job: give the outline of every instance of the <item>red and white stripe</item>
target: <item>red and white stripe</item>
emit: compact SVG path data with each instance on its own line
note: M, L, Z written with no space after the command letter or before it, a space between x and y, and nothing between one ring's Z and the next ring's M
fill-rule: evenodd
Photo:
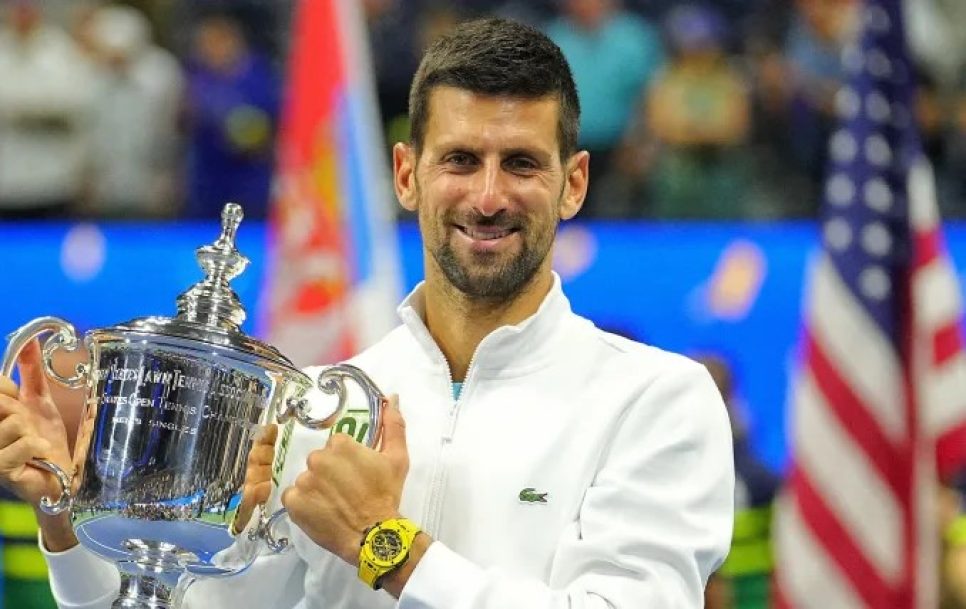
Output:
M944 252L931 171L925 159L910 173L908 187L914 258L903 294L906 304L904 348L897 351L865 311L823 252L812 267L802 369L795 385L793 423L795 460L787 487L776 513L776 608L785 609L935 609L938 580L937 555L938 529L933 515L939 475L949 475L966 461L966 366L961 337L962 305L956 277Z

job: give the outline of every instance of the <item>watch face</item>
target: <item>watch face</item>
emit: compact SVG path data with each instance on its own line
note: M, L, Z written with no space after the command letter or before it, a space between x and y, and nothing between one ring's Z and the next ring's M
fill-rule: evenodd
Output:
M403 545L402 540L398 532L393 530L379 530L374 535L371 541L370 546L375 557L380 560L391 561L397 557L403 550Z

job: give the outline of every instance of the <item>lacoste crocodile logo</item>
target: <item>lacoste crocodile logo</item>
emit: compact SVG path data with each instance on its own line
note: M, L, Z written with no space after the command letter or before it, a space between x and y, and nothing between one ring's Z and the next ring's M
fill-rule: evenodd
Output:
M539 493L531 486L520 491L518 498L523 503L541 503L545 504L548 503L547 497L549 496L547 492Z

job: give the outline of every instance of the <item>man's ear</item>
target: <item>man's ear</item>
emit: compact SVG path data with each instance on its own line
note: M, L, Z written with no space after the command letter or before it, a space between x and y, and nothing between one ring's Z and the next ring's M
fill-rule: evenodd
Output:
M570 157L565 166L565 191L559 212L561 220L569 220L577 214L583 205L587 192L589 181L589 151L579 151Z
M415 172L417 157L414 149L410 144L399 142L393 146L393 180L395 193L401 206L408 211L412 212L416 211L418 201Z

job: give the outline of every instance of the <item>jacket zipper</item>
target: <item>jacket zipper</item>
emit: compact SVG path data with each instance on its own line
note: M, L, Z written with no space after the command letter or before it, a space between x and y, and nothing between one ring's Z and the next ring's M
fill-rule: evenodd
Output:
M446 456L454 437L460 409L460 405L475 371L474 365L480 348L488 337L484 337L472 355L460 392L459 396L452 400L452 405L450 409L448 423L440 440L429 496L427 500L427 519L423 526L434 536L438 536L441 516L443 490L446 484L447 475ZM440 349L440 355L445 366L447 383L446 390L448 395L452 396L453 390L453 377L451 367Z

